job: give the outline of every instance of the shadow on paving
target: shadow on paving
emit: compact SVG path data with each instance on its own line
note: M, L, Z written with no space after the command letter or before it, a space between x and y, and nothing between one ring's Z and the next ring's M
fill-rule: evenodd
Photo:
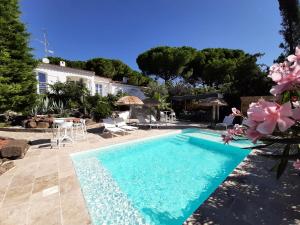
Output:
M194 224L198 225L207 224L234 225L281 225L300 224L300 177L293 168L291 162L279 181L276 178L276 174L269 171L276 161L259 156L260 151L255 150L245 159L245 163L236 169L226 180L193 214L184 224L189 225Z
M49 144L51 141L51 139L38 139L30 141L29 140L29 144L33 146L36 145Z

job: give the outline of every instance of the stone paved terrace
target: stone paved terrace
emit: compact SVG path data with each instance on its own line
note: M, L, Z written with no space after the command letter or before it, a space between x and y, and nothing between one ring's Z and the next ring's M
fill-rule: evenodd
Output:
M227 178L218 188L194 213L183 225L200 225L204 224L233 225L289 225L300 224L300 174L295 171L290 163L287 169L278 181L274 172L270 172L276 161L258 155L263 152L254 149L248 156Z
M24 159L14 161L17 166L0 177L0 225L34 225L39 224L46 225L83 225L91 223L80 188L75 174L70 156L71 153L97 148L117 143L174 132L175 130L164 129L160 130L153 129L151 130L140 130L128 135L112 138L104 138L95 133L89 133L87 141L80 141L73 145L68 145L60 149L51 149L46 146L37 144L30 148ZM268 170L274 162L258 156L254 151L226 180L217 190L188 220L185 224L210 224L251 225L265 224L269 225L284 224L300 224L300 176L292 170L288 171L290 178L284 174L282 179L278 181ZM6 136L31 140L48 140L52 134L44 133L29 133L7 132L0 131L0 136Z

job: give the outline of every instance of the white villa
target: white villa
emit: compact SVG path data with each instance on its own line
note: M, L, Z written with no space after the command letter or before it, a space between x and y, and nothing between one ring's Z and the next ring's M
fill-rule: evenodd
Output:
M48 88L48 84L53 84L57 82L76 81L83 80L91 94L94 95L97 93L102 96L106 96L108 94L116 94L120 91L127 94L139 97L141 99L145 99L145 96L143 92L140 87L126 84L127 80L126 78L123 78L123 82L116 82L109 78L103 77L95 74L95 72L72 68L66 67L65 62L61 61L59 66L47 63L42 63L35 69L36 77L38 81L38 86L37 91L40 95L40 93L45 93L49 87Z

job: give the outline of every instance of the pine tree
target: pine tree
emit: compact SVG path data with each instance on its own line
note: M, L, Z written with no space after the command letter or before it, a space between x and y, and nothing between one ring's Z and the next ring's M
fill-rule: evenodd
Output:
M281 24L282 28L279 33L283 36L284 40L284 42L280 44L280 47L284 49L284 54L281 56L283 57L294 53L295 49L300 43L300 15L299 0L278 0L279 4L279 7L282 18L282 22Z
M29 35L26 31L25 25L20 20L20 14L18 0L1 0L0 3L0 112L7 110L11 110L19 112L23 112L31 108L35 102L36 98L36 78L34 73L34 69L38 63L34 59L31 53L32 49L28 47Z

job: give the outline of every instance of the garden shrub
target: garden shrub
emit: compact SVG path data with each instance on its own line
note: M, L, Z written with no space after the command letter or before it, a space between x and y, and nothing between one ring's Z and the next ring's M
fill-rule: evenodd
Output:
M107 102L99 101L96 106L92 109L92 114L95 121L99 122L100 119L105 118L111 115L112 111L111 108Z

